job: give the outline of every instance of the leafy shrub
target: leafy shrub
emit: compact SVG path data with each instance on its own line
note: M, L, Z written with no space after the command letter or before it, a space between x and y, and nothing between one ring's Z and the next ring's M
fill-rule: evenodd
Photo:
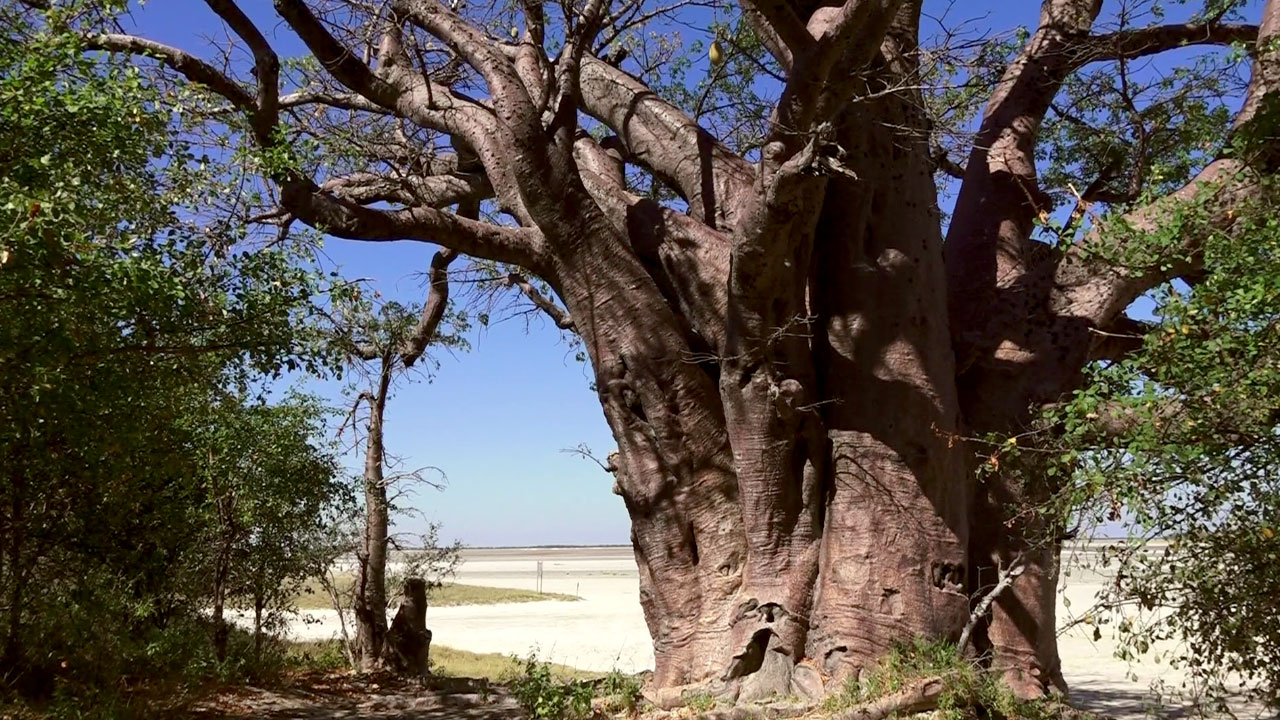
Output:
M637 714L641 701L641 681L635 676L622 673L617 670L612 670L596 683L596 694L606 699L605 709L612 713L625 713L629 715Z
M958 655L955 645L947 642L917 638L911 642L897 645L884 657L876 667L861 678L850 677L840 691L827 699L823 710L835 712L870 702L906 689L915 681L933 677L943 678L944 686L934 717L940 720L965 720L975 715L1030 720L1047 720L1061 716L1061 709L1056 700L1022 701L1015 697L996 675L985 672L970 660Z
M552 674L549 664L540 661L531 653L520 665L520 672L511 680L510 687L513 695L532 720L579 720L590 715L592 699L595 693L591 683L583 681L559 681Z
M684 698L684 702L687 707L699 713L706 712L714 708L718 702L717 698L709 692L696 692L690 694Z

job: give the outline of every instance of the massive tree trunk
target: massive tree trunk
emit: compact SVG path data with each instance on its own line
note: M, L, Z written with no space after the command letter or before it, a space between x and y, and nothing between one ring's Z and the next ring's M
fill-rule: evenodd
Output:
M734 679L811 658L835 678L856 673L877 661L894 644L918 636L956 639L968 614L965 575L969 490L957 438L959 415L945 310L941 239L923 119L908 100L890 99L844 115L837 137L858 180L815 180L809 189L827 198L819 220L793 230L800 236L777 265L764 267L736 254L714 270L735 275L715 312L725 330L691 329L670 307L696 304L678 289L698 287L680 266L668 266L656 281L627 243L602 220L577 232L585 238L548 278L560 292L591 355L605 415L619 444L615 464L619 490L631 512L644 607L655 642L659 686ZM769 672L775 690L788 693L787 672ZM719 357L703 352L702 344L724 337ZM791 289L776 299L778 284Z
M743 15L785 76L755 161L747 161L638 79L590 53L612 3L589 0L564 30L554 58L545 49L547 19L539 3L522 3L525 32L499 43L449 5L432 0L397 0L373 22L382 40L361 59L301 0L275 0L275 8L346 93L288 101L385 115L449 138L458 155L426 158L414 144L370 159L371 170L316 182L292 168L275 175L288 215L341 237L373 241L408 239L440 243L454 251L523 267L549 282L568 312L521 281L510 283L583 339L605 417L619 446L611 467L630 516L643 608L655 646L657 686L712 683L749 697L793 690L792 669L807 659L836 679L862 673L895 644L918 638L957 640L974 600L1000 565L1021 558L1029 568L996 605L975 643L1023 696L1061 686L1053 627L1056 546L1051 527L1009 522L1009 509L1043 498L1052 488L1032 471L975 485L981 434L1015 433L1075 385L1086 362L1106 356L1093 333L1124 321L1124 306L1153 287L1200 268L1197 232L1144 266L1116 269L1097 250L1122 250L1134 237L1097 224L1071 248L1053 249L1030 238L1037 219L1052 209L1035 173L1038 127L1064 80L1088 62L1137 58L1192 43L1220 44L1259 37L1258 62L1235 132L1245 134L1273 103L1280 70L1270 39L1280 27L1280 2L1267 2L1262 29L1216 21L1095 33L1100 0L1043 0L1040 26L1005 70L983 115L943 245L917 46L920 0L742 1ZM207 0L254 54L256 94L182 51L122 35L95 38L95 47L151 54L223 95L248 116L254 140L270 147L282 122L277 59L267 40L230 0ZM1253 195L1258 171L1275 171L1274 154L1217 158L1187 187L1124 216L1125 227L1150 230L1182 202L1200 202L1210 229L1228 227L1235 204ZM484 82L480 96L454 90L460 73L420 66L403 46L408 33L429 35ZM636 195L626 183L628 165L681 196L682 210ZM577 128L583 114L613 134L600 142ZM476 209L483 199L511 223L480 222Z

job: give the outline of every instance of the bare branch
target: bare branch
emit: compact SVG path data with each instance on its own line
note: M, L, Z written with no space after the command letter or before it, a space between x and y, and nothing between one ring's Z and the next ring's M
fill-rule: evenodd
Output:
M974 607L959 638L956 648L958 654L964 653L977 626L988 614L992 605L998 597L1011 587L1014 582L1026 571L1026 564L1023 556L1020 552L1010 563L1007 567L1001 569L997 583Z
M494 191L483 174L451 174L426 176L414 174L391 176L370 172L357 172L327 180L321 185L320 189L361 205L388 201L408 205L424 205L440 208L472 200L477 201L491 197Z
M576 326L567 311L561 308L543 294L522 275L518 273L510 273L504 280L504 284L508 287L514 287L520 290L535 306L549 317L561 330L577 330Z
M457 214L433 208L419 206L390 210L368 208L324 193L312 183L297 182L283 185L282 204L306 223L334 236L357 240L374 241L412 240L435 243L469 255L517 265L537 271L545 266L544 242L541 232L532 228L509 228L461 217Z
M383 114L396 115L396 111L374 103L367 98L356 93L332 93L308 91L301 91L280 96L279 101L279 107L283 109L299 107L310 105L322 105L333 108Z
M728 149L678 108L660 98L636 78L594 57L584 56L581 71L582 103L585 111L610 127L618 135L626 159L649 168L685 198L693 216L714 227L730 227L734 222L733 210L737 199L750 192L754 173L751 165Z
M1147 335L1154 326L1121 314L1113 323L1104 329L1094 329L1090 331L1093 338L1089 353L1089 360L1101 360L1118 361L1141 349Z
M273 0L276 10L299 36L324 68L345 86L384 107L391 108L395 107L401 91L395 85L380 77L339 40L333 36L319 19L312 13L303 0Z
M947 677L928 677L913 682L904 689L876 700L841 711L831 716L832 720L882 720L889 717L900 717L909 716L935 709L947 684Z
M250 116L252 126L260 144L268 143L278 117L279 79L279 59L269 43L259 30L233 0L205 0L211 9L228 24L231 28L249 47L254 57L254 72L258 87L255 112Z
M448 268L457 253L446 248L439 251L433 256L428 274L430 289L418 323L411 335L400 347L401 359L406 367L412 367L434 337L446 310L449 297L449 287Z
M1071 68L1075 69L1091 62L1138 58L1192 45L1228 45L1238 43L1253 43L1257 38L1260 26L1253 24L1223 23L1187 23L1156 26L1124 30L1106 34L1090 36L1076 41L1069 52L1072 56Z
M256 108L254 96L218 69L183 50L147 39L125 34L95 34L86 38L86 44L89 48L152 57L172 68L193 82L204 86L233 103L236 107L247 112L253 112Z

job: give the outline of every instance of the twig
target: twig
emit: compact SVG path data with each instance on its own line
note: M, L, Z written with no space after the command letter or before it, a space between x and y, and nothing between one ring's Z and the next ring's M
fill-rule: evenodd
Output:
M353 647L346 624L341 601L335 580L332 574L332 565L320 577L321 585L329 595L332 606L336 613L338 618L341 636L343 653L348 665L353 669L357 667Z
M1013 560L1008 567L1001 572L998 582L978 603L973 610L964 628L957 645L957 653L962 655L969 643L973 632L979 622L986 616L997 597L1010 587L1025 570L1026 566L1023 554L1019 553Z

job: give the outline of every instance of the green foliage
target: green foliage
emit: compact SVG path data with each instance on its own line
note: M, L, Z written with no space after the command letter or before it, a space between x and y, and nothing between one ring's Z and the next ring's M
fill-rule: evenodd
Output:
M266 661L270 648L230 632L224 658L215 657L204 612L213 596L215 567L222 567L226 600L236 604L270 573L276 583L295 572L331 490L334 468L329 451L314 441L323 420L315 401L294 397L272 405L260 397L263 380L290 371L333 367L310 323L321 286L288 238L263 249L233 220L204 223L189 209L197 202L216 204L223 188L215 163L192 156L159 91L131 65L86 57L75 34L30 24L3 10L7 42L0 44L0 360L0 669L4 694L21 693L70 716L76 706L103 717L128 709L127 691L159 679L240 676ZM276 602L259 592L264 608Z
M640 679L633 675L624 674L617 670L613 670L608 673L596 683L595 694L606 699L605 710L613 714L622 713L629 715L637 714L642 702L642 684Z
M720 701L711 693L704 691L698 691L690 694L682 698L684 702L685 706L698 713L704 713L715 708Z
M509 681L512 695L533 720L579 720L589 716L594 692L592 684L586 681L560 680L555 677L549 664L540 661L531 653L520 665L520 671Z
M197 525L202 531L198 553L191 558L194 586L211 588L217 623L223 604L253 612L255 640L261 644L263 633L279 623L282 614L294 609L293 598L306 579L323 571L340 551L330 531L335 518L344 515L354 503L331 449L315 444L315 438L323 435L328 414L316 398L292 394L276 404L249 403L237 398L224 399L195 421L196 455L203 460L198 469Z
M965 720L976 717L1015 718L1022 720L1046 720L1061 717L1061 707L1053 700L1028 702L1017 700L997 676L984 671L969 660L958 655L954 644L942 641L917 638L910 642L897 645L871 670L863 674L863 678L850 677L838 692L828 697L823 706L824 711L832 713L867 703L909 688L913 683L930 678L941 678L943 687L935 715L940 720Z
M1138 350L1119 362L1092 367L1086 385L1066 404L1052 410L1033 442L1053 458L1042 470L1057 483L1057 492L1041 511L1059 527L1124 523L1130 538L1103 550L1099 559L1117 578L1078 621L1093 626L1095 637L1113 634L1123 659L1167 663L1187 670L1186 685L1162 690L1166 694L1188 694L1214 708L1240 683L1251 698L1273 704L1280 700L1280 630L1275 590L1280 584L1280 436L1276 432L1280 409L1280 225L1272 211L1275 188L1266 186L1259 204L1237 205L1231 235L1200 224L1199 198L1171 210L1170 221L1144 239L1157 249L1176 243L1180 232L1194 231L1208 236L1203 252L1204 276L1193 286L1173 282L1153 294L1155 323Z
M289 665L304 670L311 670L324 672L341 671L349 668L349 664L340 640L297 642L286 644L285 659ZM432 648L433 653L437 648Z

